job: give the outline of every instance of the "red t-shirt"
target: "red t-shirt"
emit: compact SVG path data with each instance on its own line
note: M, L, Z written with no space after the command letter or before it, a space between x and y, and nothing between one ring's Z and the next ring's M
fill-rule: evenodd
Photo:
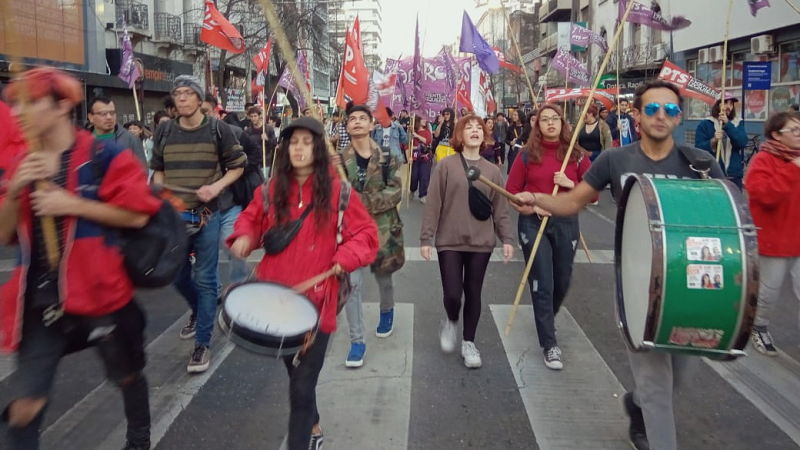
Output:
M514 161L506 185L506 189L513 194L521 192L527 192L551 194L555 185L553 181L555 173L561 170L562 160L557 159L556 154L559 144L558 142L543 141L543 151L541 163L532 163L529 158L527 164L523 161L522 150L527 152L527 148L521 150L520 154ZM570 162L565 169L566 176L576 184L582 181L584 175L588 170L591 163L588 157L583 156L578 162ZM569 190L562 187L560 191ZM576 149L572 151L580 151Z

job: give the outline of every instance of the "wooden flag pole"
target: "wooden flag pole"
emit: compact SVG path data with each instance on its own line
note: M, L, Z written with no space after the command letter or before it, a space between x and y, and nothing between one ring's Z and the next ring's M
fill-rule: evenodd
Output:
M791 0L786 0L786 2L793 10L799 14L800 14L800 9L791 2Z
M624 26L620 26L616 31L610 47L603 60L593 83L590 89L589 98L591 100L585 103L578 121L573 131L571 140L568 149L561 166L560 172L563 173L570 159L573 150L577 141L579 131L584 125L585 117L587 113L601 76L609 60L610 53L615 49ZM517 290L514 302L505 330L505 336L509 335L518 309L522 294L524 291L537 252L546 226L550 217L544 217L541 223L528 260ZM628 4L621 22L623 24L625 23L635 2L631 0ZM557 195L559 188L557 184L553 190L552 195Z
M134 100L136 117L138 121L141 121L141 117L140 106L137 93L136 90L135 81L134 79L134 83L132 87L133 96Z
M721 82L720 113L724 115L725 111L724 107L725 103L726 87L727 82L726 78L727 74L727 51L728 45L731 16L733 4L733 0L729 0L729 2L726 19L724 40L723 45L722 75ZM723 139L718 139L716 147L716 159L719 163L722 155Z
M407 167L408 171L404 188L404 193L406 201L406 208L409 208L411 193L410 189L412 176L413 162L413 141L415 130L414 131L415 126L416 114L413 114L411 118L408 134L408 144L406 152L408 162Z
M261 135L262 153L262 174L266 179L267 173L267 167L266 138L266 129L267 117L268 111L265 102L264 89L262 89L260 93L261 101L262 104L265 105L262 117L262 131Z

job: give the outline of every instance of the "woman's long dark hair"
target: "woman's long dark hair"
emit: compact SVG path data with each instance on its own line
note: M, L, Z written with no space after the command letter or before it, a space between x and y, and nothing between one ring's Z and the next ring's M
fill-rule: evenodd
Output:
M448 136L440 136L440 140L445 138L449 139L452 137L455 127L455 111L449 107L442 110L441 114L444 115L445 111L450 113L450 120L443 122L442 126L448 126L449 134Z
M330 206L332 185L332 177L330 167L330 162L324 138L312 134L313 138L313 173L309 178L313 183L313 203L308 207L312 207L315 214L317 227L323 225L331 212ZM290 162L289 151L291 135L283 138L276 157L273 175L273 186L271 202L275 209L277 223L284 223L289 221L289 195L291 183L294 176L294 169Z
M563 161L570 143L571 137L571 127L564 117L562 110L558 105L549 103L544 105L538 110L537 121L535 126L531 126L530 138L527 140L526 149L529 163L540 163L542 158L543 150L542 144L543 138L540 122L538 122L538 117L541 116L542 112L549 109L554 112L560 117L561 127L561 131L559 137L559 147L556 152L557 159ZM584 150L576 143L570 158L570 162L578 162L584 153Z

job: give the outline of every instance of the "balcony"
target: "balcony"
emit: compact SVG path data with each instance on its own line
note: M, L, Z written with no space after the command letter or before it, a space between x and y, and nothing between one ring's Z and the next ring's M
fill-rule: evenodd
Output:
M556 50L558 41L558 33L552 33L547 36L540 41L538 46L539 54L542 55L546 55L552 51Z
M648 42L633 45L625 47L618 56L617 52L612 53L609 62L610 67L614 67L617 58L621 56L620 66L626 70L643 70L656 69L660 67L667 55L668 51L667 44L663 43L652 44ZM598 66L603 56L598 56Z
M198 47L202 46L202 42L200 40L200 32L203 26L193 23L184 23L183 28L183 43L188 46L193 46Z
M539 10L539 22L558 21L569 21L572 5L570 0L543 0Z
M149 16L148 5L134 0L117 0L116 5L116 28L121 29L126 28L130 31L135 32L137 31L145 33L149 33Z
M163 43L171 45L178 45L182 43L182 34L181 19L179 16L167 13L160 12L156 12L154 17L155 27L155 35L154 42Z

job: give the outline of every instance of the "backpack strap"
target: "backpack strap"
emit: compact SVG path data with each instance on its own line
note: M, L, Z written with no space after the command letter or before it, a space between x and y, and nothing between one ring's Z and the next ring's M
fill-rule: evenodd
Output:
M684 145L676 145L684 158L688 161L690 169L698 174L701 179L708 179L710 178L709 174L712 167L713 159L710 157L699 157L691 151L691 147Z
M341 185L338 205L337 220L337 225L336 242L337 246L341 244L343 240L342 230L343 232L343 221L344 213L349 204L352 189L350 183L342 181Z

